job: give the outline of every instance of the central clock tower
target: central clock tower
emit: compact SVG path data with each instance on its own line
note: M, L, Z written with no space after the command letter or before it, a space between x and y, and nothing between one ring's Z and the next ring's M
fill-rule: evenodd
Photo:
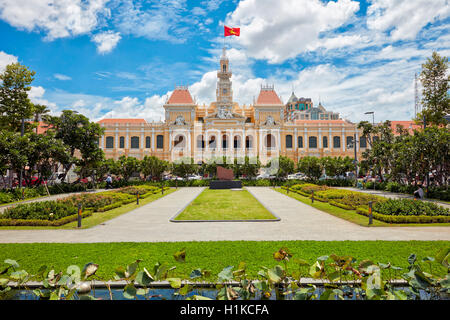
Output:
M229 61L227 57L225 48L223 48L223 52L220 61L220 70L218 70L217 75L218 79L216 93L216 105L218 110L226 111L231 112L233 99L232 88L232 83L230 80L232 73L229 67Z

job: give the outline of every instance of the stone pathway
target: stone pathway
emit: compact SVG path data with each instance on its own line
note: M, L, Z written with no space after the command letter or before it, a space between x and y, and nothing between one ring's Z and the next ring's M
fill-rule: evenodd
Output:
M352 187L334 187L334 188L354 191L372 194L375 195L381 196L393 199L414 199L414 196L409 194L397 193L389 192L380 190L364 189L360 189ZM425 201L432 202L436 204L444 207L450 209L450 204L438 200L430 199L424 199L420 201Z
M186 241L253 240L265 241L272 240L450 240L450 227L363 227L335 217L280 193L268 187L248 187L247 189L264 205L280 217L282 221L274 222L209 222L187 223L173 223L168 220L182 209L202 192L205 188L179 188L179 190L139 208L90 229L76 230L0 230L0 243L23 243L44 242L67 243L122 242L163 242Z

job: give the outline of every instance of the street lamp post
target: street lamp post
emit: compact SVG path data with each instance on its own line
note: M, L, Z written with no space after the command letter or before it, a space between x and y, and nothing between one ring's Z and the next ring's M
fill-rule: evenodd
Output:
M374 124L374 112L372 111L368 111L370 112L365 112L365 114L372 114L373 122L373 126Z
M348 143L347 148L349 148L353 147L354 149L354 155L355 173L355 187L357 187L358 172L358 168L357 151L357 143L359 142L356 138L356 133L354 133L353 141L349 144Z
M368 111L370 112L365 112L365 114L372 114L373 122L372 120L373 127L374 125L374 112L372 111ZM374 189L375 191L376 180L376 176L374 179Z

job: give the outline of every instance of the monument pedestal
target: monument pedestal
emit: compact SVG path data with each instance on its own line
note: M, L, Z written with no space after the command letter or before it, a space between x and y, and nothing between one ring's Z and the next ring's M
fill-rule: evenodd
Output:
M210 182L210 189L238 189L242 188L242 181L226 180L213 180L211 181Z

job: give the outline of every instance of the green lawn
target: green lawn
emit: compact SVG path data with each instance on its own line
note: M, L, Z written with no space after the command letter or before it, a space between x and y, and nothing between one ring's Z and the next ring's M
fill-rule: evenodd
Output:
M90 228L97 225L140 207L165 196L177 190L174 188L170 188L172 189L165 190L163 195L159 192L155 194L149 196L144 199L140 199L139 205L133 202L111 210L103 212L94 212L92 216L82 219L82 229ZM4 226L0 227L0 230L26 230L49 229L72 229L77 228L77 220L59 227L55 227L43 226L39 227L27 226Z
M273 253L284 246L290 250L294 258L302 258L312 265L317 257L333 254L351 256L360 261L368 258L374 262L390 263L394 266L401 267L405 269L396 273L399 278L408 265L407 258L412 252L417 255L418 261L427 256L433 256L441 249L450 246L450 241L258 241L209 241L207 242L174 242L152 243L103 243L81 244L0 244L0 270L5 259L15 259L27 272L36 273L41 265L53 266L56 271L65 270L70 265L74 264L82 267L90 261L99 264L98 275L103 278L113 279L115 267L128 265L138 259L142 259L141 268L145 267L149 270L153 270L153 265L159 261L176 267L171 276L188 278L192 270L199 268L211 271L212 275L208 280L213 281L217 279L217 274L225 267L232 265L236 268L240 262L246 262L248 276L255 279L262 266L271 267L284 263L273 260ZM178 262L174 259L173 254L186 247L186 262ZM434 261L432 267L432 273L442 276L446 273L445 268ZM297 268L293 258L287 264L289 271ZM431 272L429 266L424 263L422 268L426 271ZM308 276L308 268L302 269L303 276Z
M312 203L311 199L297 193L290 191L292 192L287 193L287 191L278 187L273 189L290 197L309 205L320 210L351 222L359 225L368 227L369 218L365 216L359 214L354 210L348 210L338 207L337 207L325 202L315 201ZM410 223L396 224L392 224L377 220L373 218L373 224L370 226L377 227L411 227L418 226L422 227L425 226L429 227L438 226L450 226L450 223L432 223L414 224Z
M216 190L206 189L190 204L189 204L181 214L177 216L175 220L227 220L276 219L265 207L246 190L244 189L240 191L226 190Z

